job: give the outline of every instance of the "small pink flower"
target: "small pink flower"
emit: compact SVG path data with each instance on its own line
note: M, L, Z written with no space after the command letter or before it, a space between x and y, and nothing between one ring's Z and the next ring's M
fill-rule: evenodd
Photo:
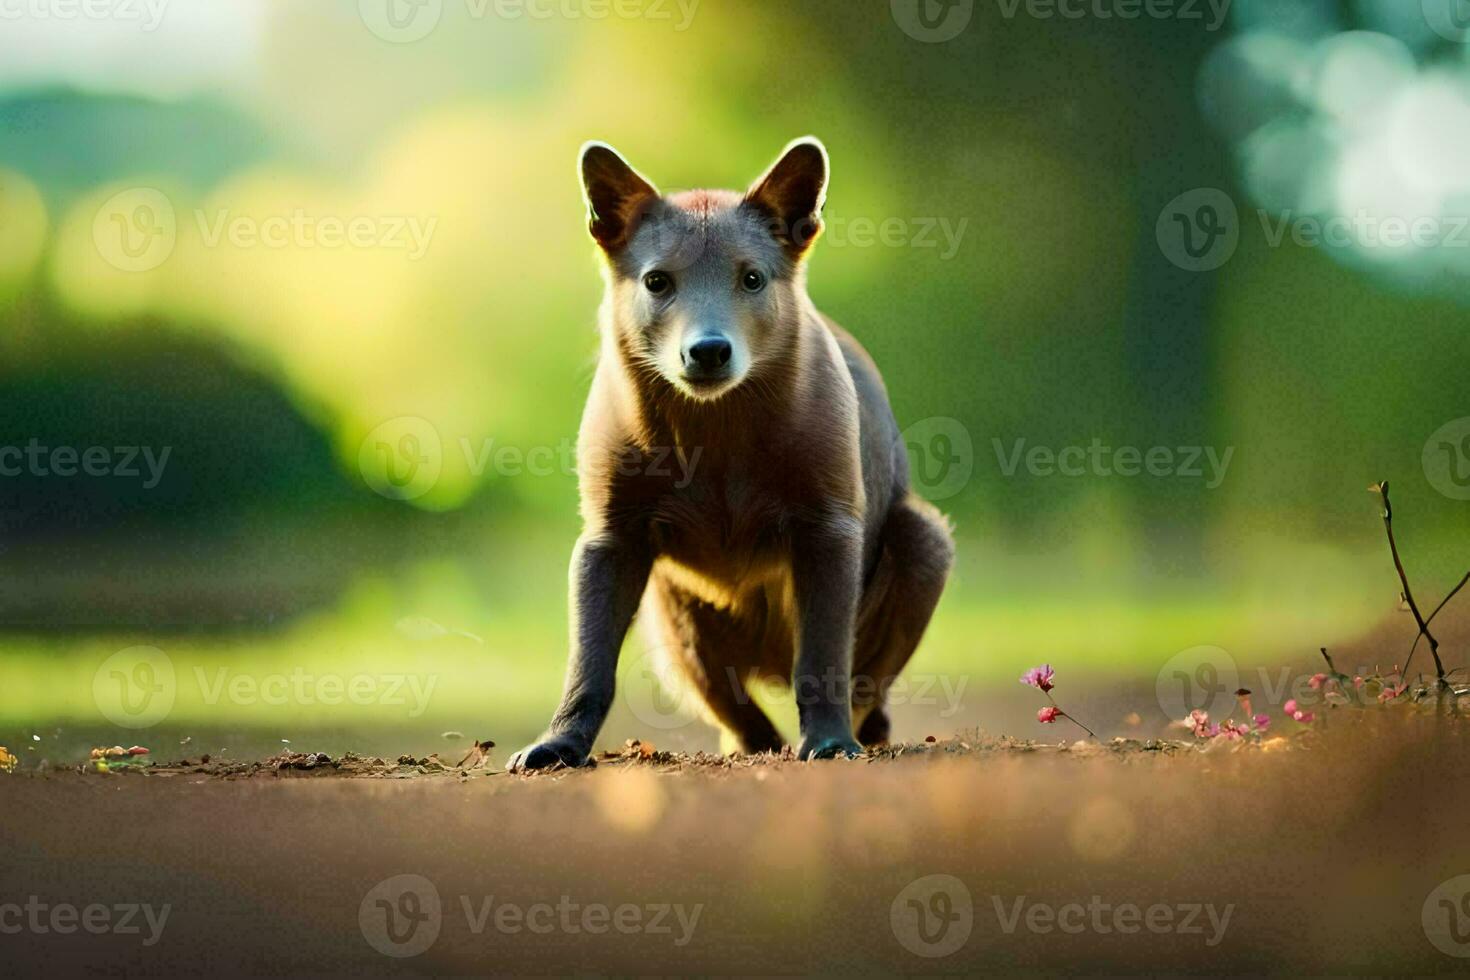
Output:
M1324 684L1328 679L1328 675L1324 673L1316 673L1309 680L1309 687L1314 690L1320 690Z
M1283 706L1283 710L1288 716L1301 723L1311 723L1314 719L1314 713L1305 711L1300 709L1296 700L1292 699L1287 702Z
M1040 709L1037 713L1037 718L1039 722L1046 724L1053 723L1062 714L1059 708L1052 706L1048 706Z
M1035 687L1045 692L1049 692L1053 687L1054 672L1048 663L1039 667L1031 668L1020 679L1021 683Z
M1192 728L1194 735L1201 738L1210 737L1209 717L1207 712L1199 709L1193 709L1185 723L1188 727Z
M1355 676L1353 679L1354 687L1357 689L1361 689L1365 682L1365 679L1361 676Z
M1255 728L1259 731L1264 731L1268 729L1270 725L1270 719L1268 715L1264 714L1256 714L1253 719Z
M1232 721L1227 721L1220 729L1218 734L1228 739L1234 739L1243 737L1249 734L1250 730L1249 726L1243 723L1237 724Z

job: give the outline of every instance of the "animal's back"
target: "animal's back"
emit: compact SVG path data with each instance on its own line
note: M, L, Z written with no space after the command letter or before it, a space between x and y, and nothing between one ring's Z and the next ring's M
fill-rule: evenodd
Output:
M857 393L860 412L860 439L864 484L867 502L867 525L870 542L895 502L902 500L908 491L909 479L907 453L887 396L887 391L876 363L857 339L825 314L819 314L822 323L836 339Z

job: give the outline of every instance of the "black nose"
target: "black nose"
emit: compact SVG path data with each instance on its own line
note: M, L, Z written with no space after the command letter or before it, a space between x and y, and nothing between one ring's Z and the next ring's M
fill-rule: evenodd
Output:
M725 366L731 358L732 348L731 342L723 337L704 337L687 346L684 356L685 367L695 367L702 372L714 372Z

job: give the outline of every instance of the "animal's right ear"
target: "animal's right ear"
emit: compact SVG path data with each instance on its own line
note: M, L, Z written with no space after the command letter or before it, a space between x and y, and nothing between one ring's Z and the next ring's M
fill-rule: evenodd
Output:
M580 157L580 173L588 214L588 228L593 239L608 253L616 252L626 245L640 218L659 196L658 191L607 144L593 141L583 145Z

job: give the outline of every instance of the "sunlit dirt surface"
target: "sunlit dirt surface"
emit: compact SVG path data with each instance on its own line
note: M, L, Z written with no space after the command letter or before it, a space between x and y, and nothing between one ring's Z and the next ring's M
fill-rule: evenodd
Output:
M804 764L772 757L729 764L688 758L608 759L593 770L517 778L497 771L504 749L470 774L407 762L197 771L198 767L128 773L16 773L0 782L0 940L9 972L121 971L297 974L657 972L1183 973L1465 973L1470 949L1470 877L1470 785L1464 764L1468 726L1447 707L1331 708L1310 730L1255 744L1212 742L1212 748L1065 748L961 736L855 761ZM128 934L55 929L55 907L147 905L156 927L139 911Z

